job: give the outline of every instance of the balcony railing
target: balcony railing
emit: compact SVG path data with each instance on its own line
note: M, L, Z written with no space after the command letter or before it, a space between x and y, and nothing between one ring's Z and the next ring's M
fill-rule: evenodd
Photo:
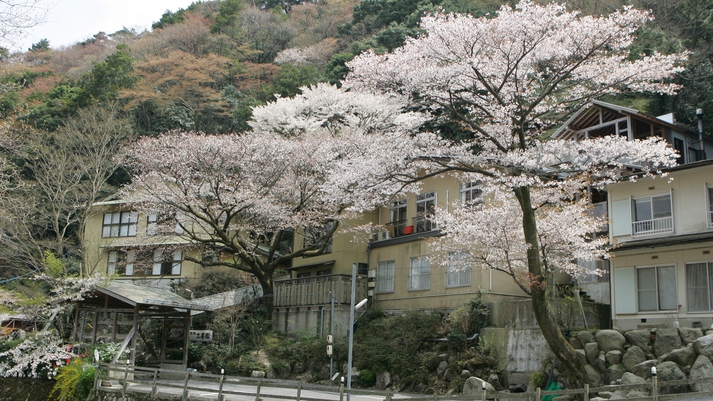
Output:
M333 295L336 303L347 304L351 303L351 275L337 275L327 275L294 279L280 280L275 282L274 301L274 306L279 307L285 307L315 305L329 305ZM366 283L366 279L357 280L356 291L356 298L360 300L366 297L367 290Z
M430 231L436 229L436 223L426 216L418 216L413 218L413 225L416 232L423 232Z
M402 220L398 221L394 221L388 223L385 225L393 227L393 229L392 233L394 237L398 237L404 235L404 230L408 223L408 220Z
M637 221L632 223L632 228L633 236L637 236L661 233L673 232L673 217L666 217L662 218L647 220Z

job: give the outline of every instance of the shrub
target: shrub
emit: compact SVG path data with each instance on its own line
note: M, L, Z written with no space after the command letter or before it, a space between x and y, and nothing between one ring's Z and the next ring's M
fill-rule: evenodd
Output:
M374 372L368 369L364 369L359 372L359 378L360 384L366 387L370 387L373 386L376 382L376 376Z
M93 387L94 378L96 373L95 367L89 363L85 363L82 359L75 359L68 365L64 366L59 369L59 373L56 378L56 383L51 392L50 397L56 396L59 401L76 400L86 400Z
M265 367L258 362L258 361L251 357L245 355L237 359L233 359L228 361L225 368L225 373L228 375L233 375L249 377L253 371L259 370L260 371L265 371Z

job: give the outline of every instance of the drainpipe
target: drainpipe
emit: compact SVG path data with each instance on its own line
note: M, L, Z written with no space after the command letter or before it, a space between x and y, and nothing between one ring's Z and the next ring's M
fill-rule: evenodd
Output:
M696 110L698 121L699 146L700 155L699 156L699 160L704 160L706 159L703 138L703 109L700 108Z

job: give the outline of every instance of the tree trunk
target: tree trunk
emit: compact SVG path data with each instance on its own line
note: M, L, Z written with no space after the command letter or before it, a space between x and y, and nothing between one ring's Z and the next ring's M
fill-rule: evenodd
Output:
M526 243L531 245L527 252L528 260L528 269L530 274L531 286L530 296L536 320L550 349L563 367L572 388L582 388L588 381L583 359L574 349L564 336L557 322L555 314L547 295L547 283L543 274L539 249L535 211L532 206L529 187L521 187L514 190L521 207L523 214L523 228Z
M261 301L261 303L267 310L267 314L269 320L272 321L273 310L274 308L274 282L272 278L268 278L264 277L262 278L258 277L258 280L262 288L263 294Z

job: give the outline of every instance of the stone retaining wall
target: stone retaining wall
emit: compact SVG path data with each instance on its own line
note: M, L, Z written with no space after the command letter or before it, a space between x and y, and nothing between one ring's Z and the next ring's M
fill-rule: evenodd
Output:
M587 364L586 367L592 387L607 384L626 384L642 382L651 378L652 367L656 367L659 381L664 381L713 377L713 364L710 359L713 354L713 330L705 330L698 328L654 328L627 331L623 333L615 330L601 330L597 332L583 331L572 333L568 340ZM713 384L693 384L691 391L713 391ZM683 391L688 389L669 388L671 393Z

